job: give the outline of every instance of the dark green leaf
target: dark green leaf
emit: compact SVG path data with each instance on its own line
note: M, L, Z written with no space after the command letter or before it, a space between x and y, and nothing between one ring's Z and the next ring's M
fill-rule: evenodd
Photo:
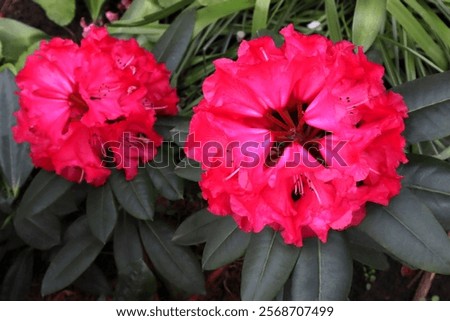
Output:
M422 141L431 140L444 137L450 135L450 114L448 111L450 108L450 92L447 85L450 81L450 70L443 73L424 77L401 85L393 88L394 91L400 93L403 97L409 109L409 116L405 121L406 125L405 136L410 143L416 143Z
M30 249L25 249L17 256L12 264L9 268L4 278L1 290L1 294L0 296L1 300L10 300L14 301L27 299L28 292L31 286L33 275L33 265L34 261L33 256L33 251Z
M98 17L100 13L100 11L102 7L105 2L105 0L84 0L85 3L90 13L91 17L93 21L97 20Z
M54 203L64 194L68 191L73 184L61 177L53 173L48 172L42 169L35 177L27 189L17 210L19 217L29 217L39 213Z
M89 226L92 232L98 239L104 243L106 243L116 224L118 213L115 204L113 194L108 183L102 186L90 189L87 198L86 205L86 209Z
M112 171L110 178L110 182L115 195L120 204L129 214L139 219L146 220L153 219L156 196L156 193L145 168L139 168L138 173L135 178L129 181L125 181L124 173L116 170Z
M385 254L365 247L353 244L350 244L349 247L352 258L357 261L363 264L375 269L384 271L389 269L389 263Z
M331 39L335 42L339 41L343 39L341 30L339 22L339 15L337 10L336 1L334 0L325 0L325 9L328 26L328 31Z
M352 277L352 261L349 249L342 233L330 230L327 242L323 243L316 238L306 239L302 248L292 275L290 293L291 300L309 301L318 300L322 301L341 300L346 300L351 287Z
M112 291L111 287L105 275L97 265L93 264L74 282L74 286L75 286L85 292L88 293L99 296L103 296L110 295Z
M75 16L75 0L63 0L65 1L57 0L32 0L43 8L46 13L47 17L54 22L61 26L65 26L69 24L73 20Z
M165 63L167 68L172 72L175 72L180 63L189 44L192 36L196 15L196 11L192 9L183 12L171 23L169 27L159 40L155 45L152 51L158 61Z
M27 189L19 206L18 206L16 215L14 219L14 225L20 237L31 246L42 250L50 248L60 243L60 223L57 217L50 212L45 211L51 209L52 205L56 204L60 197L66 193L72 185L72 183L52 173L41 170L35 177Z
M33 168L29 154L29 150L27 144L17 144L14 139L11 128L17 123L13 114L19 109L18 98L16 94L18 89L15 83L15 77L7 68L0 73L0 103L2 110L0 121L0 145L2 148L0 155L0 169L6 182L13 190L16 196L20 187L25 181Z
M386 256L383 252L383 248L377 243L367 235L361 231L354 228L345 230L344 232L347 238L349 246L353 259L361 263L369 266L376 269L381 270L386 270L390 267Z
M211 228L217 224L217 222L221 221L225 218L210 213L207 209L203 209L191 215L184 221L181 224L177 229L174 234L173 241L178 244L183 245L193 245L201 243L206 242L208 234Z
M177 245L171 241L173 235L173 231L170 227L163 223L158 221L152 222L149 221L145 222L140 222L139 228L142 241L145 249L157 271L169 282L188 293L204 293L204 281L202 271L197 259L192 252L188 248Z
M72 238L60 249L52 260L49 267L46 272L42 284L41 292L44 296L62 289L66 287L79 278L82 273L87 270L103 248L103 243L93 236L89 229L88 225L85 222L84 229L80 229L79 233L80 234Z
M142 259L128 265L124 271L120 273L118 283L116 288L115 297L116 300L130 300L134 301L139 300L149 300L156 290L156 280L153 274Z
M374 205L368 206L368 213L365 219L357 228L361 230L382 246L385 250L404 262L413 267L422 269L433 272L445 274L450 274L450 241L447 235L428 208L418 200L416 196L404 188L400 194L391 200L390 205L386 207Z
M11 19L2 17L0 20L0 43L9 45L2 45L2 53L7 63L8 62L15 62L21 54L24 51L34 43L48 36L45 33L38 29L31 27L16 20Z
M162 196L169 200L178 200L183 198L184 186L184 181L174 173L176 164L175 163L174 152L173 148L163 146L153 160L146 167L149 176L156 190L160 192Z
M450 164L446 162L431 157L420 155L408 154L409 162L401 167L398 173L403 176L402 185L406 187L414 193L433 213L436 218L445 230L450 230Z
M177 165L175 169L175 174L180 177L188 180L197 182L200 181L201 177L202 171L201 167L199 163L191 159L185 158L179 163Z
M207 234L206 245L203 252L202 261L202 265L205 270L213 270L223 266L232 262L244 255L250 241L251 234L242 232L238 227L234 220L230 217L226 217L212 227Z
M47 250L59 244L61 239L61 225L59 219L51 214L44 213L31 216L22 216L17 215L14 220L14 226L18 235L29 245L40 250Z
M243 300L272 300L284 285L294 267L296 261L299 253L299 248L294 246L286 245L280 236L270 228L267 228L261 232L253 235L245 255L242 273L241 290L241 296Z
M140 240L137 226L135 221L132 217L125 215L120 215L114 232L114 257L117 268L119 272L123 271L130 265L134 262L138 261L143 259L143 251Z
M358 46L363 46L364 51L367 51L373 43L385 23L386 17L386 0L357 0L353 18L352 33L352 42Z

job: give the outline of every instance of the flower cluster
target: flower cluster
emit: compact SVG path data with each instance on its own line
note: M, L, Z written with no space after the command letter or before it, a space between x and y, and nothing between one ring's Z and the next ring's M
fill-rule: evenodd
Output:
M363 52L347 41L334 43L320 35L307 36L297 33L291 25L283 29L284 44L278 48L269 36L241 43L237 60L219 59L215 61L216 71L203 82L204 98L195 109L185 153L201 163L204 172L200 183L204 198L208 200L210 211L218 215L231 215L244 231L260 232L266 225L280 231L286 243L301 246L304 238L316 236L325 243L329 229L341 230L357 224L364 218L366 202L372 202L387 205L390 198L400 191L400 177L395 171L401 162L406 162L404 151L405 140L402 136L407 109L400 95L385 90L382 82L383 68L367 60Z
M126 178L131 179L136 175L138 162L147 162L153 158L162 138L152 129L157 115L173 115L177 113L178 98L176 92L169 84L169 72L163 64L158 64L152 54L140 47L134 39L120 40L109 36L106 29L94 27L79 46L70 40L55 38L49 41L43 41L37 51L28 57L25 66L17 76L21 109L16 114L18 125L13 129L17 142L29 142L31 147L31 156L35 165L56 173L72 181L78 182L85 181L96 186L104 184L110 174L110 166L125 170Z

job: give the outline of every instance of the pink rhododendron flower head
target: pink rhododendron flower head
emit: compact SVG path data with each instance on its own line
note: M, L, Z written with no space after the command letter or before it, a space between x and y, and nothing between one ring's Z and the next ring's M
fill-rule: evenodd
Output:
M18 124L13 129L17 142L30 142L32 159L35 165L57 173L72 181L79 182L84 180L96 186L103 185L110 174L109 168L112 162L115 167L125 170L127 179L131 179L136 175L139 162L146 162L152 159L156 153L156 149L161 143L161 138L153 129L157 114L173 115L177 113L178 96L169 83L170 74L163 64L157 63L153 55L139 46L135 40L120 40L109 36L105 28L92 27L80 46L71 41L58 38L41 42L40 48L27 58L26 64L16 77L19 89L20 109L16 114ZM108 158L108 166L105 166L105 158Z
M269 36L243 42L239 47L237 60L219 59L215 61L216 71L203 82L204 98L195 109L185 150L188 156L200 162L204 171L200 184L204 198L208 201L210 211L218 215L231 215L242 230L257 232L268 226L280 231L286 243L301 246L305 237L317 237L325 243L329 229L340 230L359 224L364 217L366 202L372 202L385 205L400 191L400 176L395 172L400 163L405 162L403 130L407 109L400 95L385 90L382 82L383 68L367 60L363 52L347 41L334 43L320 35L307 36L296 32L291 24L281 31L285 43L279 48Z

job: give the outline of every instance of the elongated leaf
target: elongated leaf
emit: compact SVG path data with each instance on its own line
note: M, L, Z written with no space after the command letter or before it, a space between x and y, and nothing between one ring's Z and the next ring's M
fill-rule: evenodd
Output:
M206 242L209 232L216 224L225 218L210 213L207 209L203 209L191 215L184 221L181 224L177 229L174 234L173 239L174 242L181 245L193 245L201 243Z
M271 229L267 228L261 232L252 236L250 243L245 255L242 273L241 290L241 298L244 300L270 300L274 298L283 286L295 265L299 252L299 248L292 246L286 245L280 236Z
M123 173L118 171L113 171L113 172L110 178L110 182L115 195L120 204L129 214L139 219L146 220L153 219L156 196L154 188L149 178L145 168L139 168L138 173L135 178L129 181L126 181Z
M128 266L135 262L143 259L143 250L139 236L138 226L132 217L125 215L120 215L114 233L114 259L119 273L126 270Z
M223 0L223 1L211 3L211 4L197 11L197 18L195 22L194 33L194 37L200 33L204 28L220 19L232 14L246 9L251 8L255 5L255 0L242 0L238 1L234 0Z
M42 250L50 248L60 243L60 223L57 217L50 212L44 212L51 208L71 187L72 183L52 173L41 170L32 181L25 193L19 206L18 206L16 215L14 219L14 225L20 237L31 246Z
M399 195L392 199L389 207L375 206L368 206L368 213L364 221L360 224L358 228L367 234L378 243L387 251L399 259L411 266L433 272L445 274L450 274L450 241L442 227L437 221L429 209L418 200L416 196L406 189L403 189Z
M163 147L151 162L146 167L149 176L156 190L160 192L162 196L170 200L178 200L183 198L184 188L184 180L177 176L174 172L176 166L173 148L167 147Z
M405 0L406 3L423 18L430 28L430 29L434 31L435 35L440 38L445 45L450 46L450 29L445 23L426 3L422 1L418 2L417 0Z
M270 4L270 0L256 0L255 4L254 15L253 13L252 31L252 35L255 36L258 30L267 28L267 21Z
M78 236L71 239L61 248L52 260L45 274L42 284L41 292L44 296L62 289L66 287L76 280L83 272L87 270L103 248L103 243L94 236L92 235L86 222L85 223L83 228Z
M100 13L100 11L102 7L105 2L105 0L84 0L85 3L90 13L91 17L93 21L97 20L98 17Z
M14 63L18 58L21 54L25 50L34 43L38 41L47 37L45 33L38 29L31 27L20 22L12 19L2 17L0 20L0 42L3 44L2 49L2 53L6 61Z
M152 51L158 61L165 63L168 70L175 72L180 63L189 44L192 36L196 15L196 11L192 10L187 10L182 13L174 20L166 31L155 45Z
M174 172L178 176L185 179L198 182L201 178L202 170L199 163L193 160L185 158L179 163L177 165Z
M409 117L405 120L406 125L405 136L410 143L416 143L422 141L440 138L450 135L450 126L447 125L450 123L450 92L447 85L450 81L450 71L447 72L429 76L412 81L393 88L394 91L402 95L409 110Z
M195 0L183 0L179 1L175 4L173 6L162 9L158 6L155 6L155 4L148 0L134 0L129 9L125 13L121 20L117 21L112 24L115 26L130 26L128 27L140 26L148 24L166 17L184 8L193 2Z
M428 207L445 230L450 230L450 164L446 162L430 157L421 155L409 154L408 156L409 162L401 167L399 171L400 175L404 176L401 184L406 187L411 191Z
M423 28L421 24L408 9L403 5L401 1L395 0L387 0L387 9L403 27L409 35L425 52L441 69L446 70L448 65L445 54L441 47L430 37L427 31Z
M175 286L189 293L205 293L203 275L198 261L192 252L188 248L177 245L171 241L173 235L173 231L170 227L163 223L158 221L153 222L148 221L144 222L140 222L139 228L142 241L145 249L157 271L169 282Z
M226 217L208 231L206 245L203 252L202 261L202 265L205 270L213 270L223 266L232 262L244 255L250 241L251 234L242 232L231 217Z
M328 29L331 40L336 41L334 42L339 41L343 39L342 37L342 33L340 28L338 12L337 13L337 8L335 0L325 0L325 8L328 25Z
M74 282L74 286L78 288L87 293L99 296L106 296L111 294L112 290L110 285L105 275L99 267L94 263Z
M12 264L9 268L4 278L1 289L1 294L0 296L1 300L10 300L14 301L21 300L26 300L28 292L31 286L33 275L33 265L34 261L33 256L33 251L30 249L25 249L17 256Z
M373 250L368 248L353 244L350 244L349 247L352 258L357 261L365 265L375 269L384 271L389 269L389 263L387 258L385 254Z
M0 169L7 184L11 187L16 195L18 190L25 181L33 168L29 155L29 150L27 144L17 144L14 139L11 128L17 123L13 114L19 109L18 98L16 94L18 89L15 83L15 76L7 69L0 73L0 106L1 110L0 125L0 144L1 148L0 159Z
M43 210L47 208L54 203L64 194L68 191L73 184L61 177L53 173L48 172L42 169L35 177L27 189L17 210L17 217L29 217L41 212Z
M130 264L126 269L119 274L119 280L116 288L115 299L118 300L130 300L134 301L139 300L149 300L156 290L157 284L155 276L153 274L142 259Z
M118 213L115 204L113 194L109 185L105 184L103 186L91 189L88 194L86 204L86 210L89 226L92 232L98 239L104 243L106 243L116 224Z
M384 26L386 17L386 0L357 0L353 18L352 33L352 41L355 45L362 46L365 52L371 47L382 27Z
M41 6L45 11L48 18L56 23L61 26L65 26L69 24L74 18L75 14L75 0L63 0L65 1L57 0L32 0Z
M327 243L321 243L320 239L306 239L293 272L291 282L290 297L294 300L304 300L308 301L317 300L321 301L342 300L346 300L349 292L352 280L352 261L349 249L342 233L331 231L328 236Z

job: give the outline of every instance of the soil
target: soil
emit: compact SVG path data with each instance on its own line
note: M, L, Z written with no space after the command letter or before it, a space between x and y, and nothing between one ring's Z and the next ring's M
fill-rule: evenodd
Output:
M413 271L401 266L398 262L391 261L390 269L386 271L373 271L355 262L354 269L353 285L349 298L353 300L412 300L424 272L420 271ZM0 17L12 18L42 30L51 36L56 36L73 39L77 41L81 39L82 28L80 24L80 18L85 17L87 23L91 23L84 1L76 0L77 6L76 16L72 23L65 27L61 27L46 18L45 13L42 8L31 0L0 0ZM207 286L207 296L191 296L190 300L239 300L240 273L242 262L238 261L228 266L206 274ZM94 300L98 298L73 287L50 296L43 298L39 295L40 279L35 279L29 299L34 300ZM450 276L436 275L426 296L426 300L450 300ZM105 8L117 12L118 0L110 0L105 4ZM165 299L163 296L153 299Z

